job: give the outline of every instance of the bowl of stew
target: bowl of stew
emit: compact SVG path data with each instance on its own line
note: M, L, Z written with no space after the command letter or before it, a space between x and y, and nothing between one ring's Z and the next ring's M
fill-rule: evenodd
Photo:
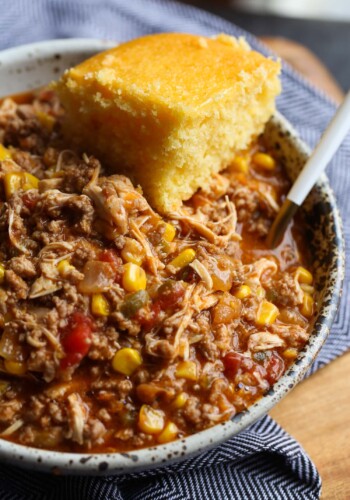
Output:
M150 468L180 460L214 446L235 435L269 411L304 376L327 337L336 312L344 270L344 252L341 223L334 196L325 176L321 177L277 249L272 251L265 245L266 234L292 182L310 154L290 124L278 113L269 121L263 134L225 170L214 177L209 190L197 192L177 213L164 217L155 212L139 190L127 177L108 171L98 158L70 149L62 137L60 125L65 111L48 83L69 67L114 44L106 41L73 39L44 42L3 51L0 58L0 460L33 469L78 474L117 474Z

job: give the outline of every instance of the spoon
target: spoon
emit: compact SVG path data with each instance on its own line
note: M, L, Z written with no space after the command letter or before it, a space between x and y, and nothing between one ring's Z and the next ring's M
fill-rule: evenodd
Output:
M270 248L275 248L281 241L285 231L290 221L300 206L303 202L337 150L350 129L350 90L346 96L324 133L320 141L304 166L289 192L270 229L267 239L267 243Z

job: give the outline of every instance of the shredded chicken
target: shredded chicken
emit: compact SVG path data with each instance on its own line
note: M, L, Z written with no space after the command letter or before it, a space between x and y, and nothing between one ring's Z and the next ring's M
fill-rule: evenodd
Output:
M23 426L24 422L22 419L19 419L16 421L4 430L0 435L3 436L9 436L15 432L21 427Z
M165 269L165 266L160 260L152 251L150 244L143 233L141 232L139 228L132 219L130 222L130 232L134 237L142 246L145 252L148 265L151 272L155 275L157 274L157 270Z
M83 444L84 440L83 434L84 432L84 427L87 421L88 416L88 412L87 408L84 404L79 394L73 393L68 396L67 400L69 405L68 407L69 421L69 434L71 437L71 439L79 444Z
M211 290L213 286L213 281L208 270L207 269L198 259L195 259L190 265L197 273L201 278L205 284L209 291L210 290Z
M62 288L62 284L61 284L43 276L40 276L32 285L28 294L29 299L34 299L46 295L54 293Z
M253 333L249 338L248 345L248 349L255 352L258 351L262 351L276 348L285 346L284 340L280 338L277 334L273 334L268 332L259 332L257 333Z

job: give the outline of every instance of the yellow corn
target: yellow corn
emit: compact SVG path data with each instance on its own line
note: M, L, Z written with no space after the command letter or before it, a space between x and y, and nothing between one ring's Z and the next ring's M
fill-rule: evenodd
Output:
M300 286L303 291L311 295L313 295L315 292L315 288L311 285L309 285L301 283Z
M165 422L164 421L164 412L160 410L155 409L148 405L144 404L141 408L139 414L139 419L138 423L140 430L147 434L159 434L163 430Z
M311 273L306 269L303 267L299 266L296 271L296 275L299 282L300 283L308 285L311 285L313 281L313 277Z
M265 300L263 300L260 304L257 313L256 320L256 324L260 326L270 325L274 323L279 313L279 309L272 303Z
M298 354L298 350L295 348L290 347L290 348L285 349L282 354L284 358L293 360L294 359L296 358Z
M9 373L13 375L22 376L26 373L27 370L26 365L24 362L20 362L8 360L5 360L4 363L5 370Z
M255 165L265 170L272 170L275 168L276 164L274 158L268 154L259 152L254 154L252 159Z
M23 179L22 188L23 190L38 189L39 179L37 178L33 175L29 173L25 172L23 175Z
M142 363L142 358L140 354L136 349L130 348L123 348L118 350L114 356L112 360L112 367L114 371L121 373L125 375L130 376Z
M186 403L189 397L189 396L187 393L183 392L179 393L174 400L171 405L173 409L179 409L183 407Z
M65 275L66 275L69 270L74 269L75 269L73 265L70 264L69 260L65 259L62 259L57 265L57 269L59 273L60 274L64 276Z
M242 300L242 299L246 298L251 295L251 290L249 286L247 285L242 285L234 292L234 296L237 298Z
M91 311L93 315L98 316L108 316L110 312L110 306L108 301L104 296L102 293L97 293L92 295L91 304Z
M193 381L197 380L198 377L197 372L197 366L195 362L193 361L182 361L177 364L176 372L175 373L177 378L184 378L188 380L193 380Z
M165 229L163 234L163 238L168 242L172 242L174 239L176 233L176 229L175 228L172 224L168 223L165 223Z
M5 268L3 264L0 263L0 283L1 285L4 281L5 272Z
M177 427L173 422L168 422L170 423L167 423L164 429L159 435L157 439L158 443L166 443L174 440L177 436L179 431Z
M192 249L190 248L183 251L176 257L170 262L170 265L178 270L179 270L191 263L195 258L196 254L196 252Z
M50 115L46 113L41 111L37 111L36 114L37 117L41 124L51 132L55 123L55 118Z
M4 181L5 193L7 200L17 191L21 189L26 190L33 189L37 189L39 181L36 177L29 173L25 172L12 172L4 174Z
M303 302L300 310L302 315L306 317L310 317L313 315L314 309L314 301L311 295L304 293Z
M140 244L134 239L130 238L126 238L125 244L121 252L121 256L125 262L130 262L135 264L139 266L142 264L144 255L143 254L143 250Z
M261 286L258 286L256 289L256 296L259 298L264 298L266 294L266 293L265 289Z
M9 150L1 144L0 145L0 161L11 159L11 154Z
M17 191L21 188L23 176L23 173L19 172L14 172L12 173L6 173L4 176L4 184L6 199L8 199Z
M241 156L236 156L238 157L235 157L231 165L232 169L239 172L243 173L247 173L249 169L249 166L247 161L246 158L245 158Z
M124 268L122 282L124 289L129 292L134 292L146 289L147 279L145 271L138 265L131 262L126 264L125 263Z

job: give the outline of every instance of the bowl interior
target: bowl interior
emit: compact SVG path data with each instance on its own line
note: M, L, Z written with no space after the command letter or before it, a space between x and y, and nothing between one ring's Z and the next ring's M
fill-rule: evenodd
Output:
M270 391L266 396L257 402L245 412L235 416L232 420L180 440L164 445L127 453L102 454L98 455L64 453L39 450L0 440L0 457L3 463L7 462L32 469L78 474L117 474L142 470L174 462L214 446L243 430L267 412L301 380L326 339L335 315L340 294L344 271L344 247L340 219L335 200L326 177L322 177L302 207L309 229L309 241L312 254L314 258L313 266L319 305L318 314L309 343L299 355L295 363ZM0 53L0 96L18 93L42 86L55 79L67 68L115 44L99 40L76 40L72 39L37 43L8 50ZM277 113L267 124L264 134L268 146L272 148L284 163L288 174L292 180L296 177L309 154L309 150L298 138L297 133L285 119Z

